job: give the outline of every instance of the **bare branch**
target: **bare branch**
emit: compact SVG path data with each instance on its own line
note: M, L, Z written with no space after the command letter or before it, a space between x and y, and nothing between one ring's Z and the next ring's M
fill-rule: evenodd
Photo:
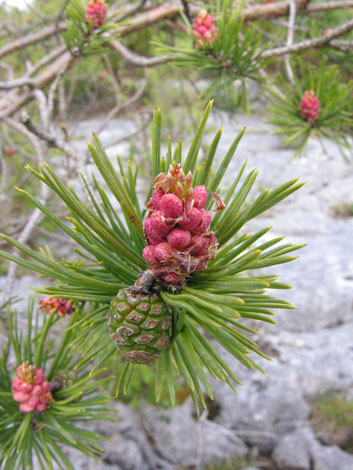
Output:
M34 86L39 89L43 88L48 84L52 82L62 69L70 66L75 60L67 50L65 53L60 56L57 60L46 69L38 76L34 78ZM0 101L0 120L12 115L35 97L30 89L21 94L14 95L6 94Z
M332 40L330 43L330 47L336 50L343 52L353 51L353 41L345 40Z
M180 10L179 6L175 5L168 4L164 4L160 6L137 16L128 24L121 26L117 28L116 32L119 32L121 37L125 36L150 26L155 23L169 19L177 18L180 14Z
M165 63L173 59L173 56L163 56L150 58L143 56L137 54L129 49L118 40L114 40L110 42L111 47L117 51L125 60L134 65L140 67L151 67Z
M51 51L47 54L34 65L29 69L28 75L31 76L35 75L40 69L59 57L61 55L66 51L66 46L64 45L60 45Z
M36 153L38 162L41 163L43 162L43 154L42 149L38 140L36 136L29 132L25 126L17 121L11 118L10 118L6 120L7 125L8 124L14 129L18 132L24 135L31 143Z
M33 91L33 96L37 99L38 103L38 108L42 127L46 130L50 129L49 128L49 112L47 98L43 91L39 89L37 89Z
M9 90L20 87L27 86L33 88L35 84L33 78L27 77L21 77L21 78L8 81L4 82L0 82L0 90Z
M353 30L353 19L343 23L335 28L332 28L330 32L322 35L314 39L308 39L292 45L290 46L286 46L269 49L263 52L261 56L262 58L277 57L287 54L301 51L323 46L329 44L331 40L335 39L348 32Z
M305 12L312 13L320 11L325 11L337 9L342 9L349 8L353 7L353 0L340 0L338 1L333 1L325 3L319 3L311 4L306 7Z
M296 5L294 1L295 0L289 0L289 15L288 26L287 43L287 47L291 47L293 45L294 37L294 32L296 13ZM286 68L287 75L289 79L293 86L294 84L294 76L293 71L290 64L289 57L287 54L284 59Z
M250 6L245 8L241 11L240 16L242 18L246 21L263 19L276 17L285 16L289 13L289 5L288 1L280 1L264 5L260 5ZM299 11L304 8L307 4L309 0L295 0L296 7Z
M24 47L40 42L49 37L66 30L66 23L60 23L57 25L53 25L47 26L37 32L28 34L28 35L19 38L7 44L0 48L0 59L11 53Z
M29 131L35 135L40 139L44 141L50 146L57 148L63 152L69 159L73 159L77 161L77 156L76 152L72 149L70 145L69 145L61 139L54 135L48 132L39 129L37 125L33 123L33 122L28 115L26 111L22 111L21 116L21 121Z

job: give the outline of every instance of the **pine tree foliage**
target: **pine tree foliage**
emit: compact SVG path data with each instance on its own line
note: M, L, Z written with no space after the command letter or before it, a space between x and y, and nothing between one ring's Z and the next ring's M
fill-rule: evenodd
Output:
M353 80L343 82L339 69L336 65L327 65L326 60L322 60L319 67L315 67L308 63L304 63L301 59L291 60L294 76L294 84L290 83L283 75L278 77L278 86L267 86L267 95L272 104L270 110L274 117L269 121L277 126L276 133L284 136L283 142L287 145L295 144L297 148L297 155L301 154L310 136L316 136L320 138L328 138L349 151L343 154L351 156L352 150L348 137L353 131L352 111L353 101ZM317 98L320 106L318 117L314 122L310 122L300 113L300 106L304 93L311 89Z
M54 469L54 465L69 470L74 470L74 466L69 460L62 447L68 445L89 456L93 457L102 453L104 449L96 442L105 439L96 433L85 429L85 423L93 421L114 419L112 409L107 406L110 399L102 394L103 385L111 379L107 377L102 378L103 368L90 373L79 365L80 359L74 349L69 347L75 334L74 326L82 315L82 308L78 308L71 318L66 330L61 338L57 341L57 334L50 334L63 320L54 312L50 315L43 316L37 311L33 314L33 300L28 302L27 323L27 332L19 328L19 317L16 310L8 311L9 340L3 351L0 363L0 468L8 470L24 470L33 469L36 461L42 470ZM15 369L27 362L42 369L46 379L51 385L52 398L46 410L42 412L34 411L26 413L20 411L18 402L14 400L11 390Z
M209 10L214 17L217 30L217 37L212 41L205 43L204 47L198 47L196 36L188 22L189 33L192 38L192 44L190 48L159 45L161 51L174 54L173 64L188 70L197 70L200 76L211 80L210 84L203 92L204 99L207 100L216 95L218 106L223 102L228 108L230 104L234 112L234 107L239 106L248 111L248 86L251 80L262 83L262 78L258 72L270 62L261 58L261 54L266 45L262 37L253 26L245 25L239 15L246 2L240 2L235 9L232 0L226 0L222 2L211 2Z
M214 216L211 227L219 240L219 248L215 259L209 262L207 269L189 277L183 290L177 295L162 289L160 296L172 309L171 345L157 361L156 384L156 397L160 396L163 385L167 383L172 403L175 403L174 377L179 374L183 376L197 409L200 403L206 408L204 393L213 398L208 376L225 381L234 390L239 381L215 347L215 341L247 368L262 370L252 357L256 354L266 358L248 335L255 332L247 323L248 319L273 323L273 308L293 309L288 302L276 299L266 293L266 289L286 289L290 287L278 281L275 275L261 274L261 269L295 260L291 253L301 247L291 244L281 244L282 238L260 240L270 229L265 228L251 235L242 230L244 225L299 189L303 185L293 179L272 190L265 189L252 201L248 196L256 181L257 173L256 169L246 173L244 164L228 190L223 195L227 208ZM91 307L71 321L69 332L75 328L76 334L70 346L81 353L80 366L84 367L94 360L94 371L104 364L105 360L115 354L115 347L107 332L107 315L110 303L120 289L132 286L139 273L147 268L141 253L146 244L143 231L144 208L140 203L136 190L137 172L130 163L126 172L119 159L117 167L110 161L97 137L93 135L89 148L92 157L109 190L120 207L118 211L107 192L93 176L92 185L81 176L91 201L90 205L85 204L69 185L64 184L48 164L41 165L38 171L28 167L31 174L47 185L66 204L70 213L67 224L28 192L21 192L54 223L78 244L78 261L56 261L50 253L43 250L38 252L6 235L0 236L23 253L24 258L1 250L0 256L56 280L56 284L36 291L58 297L88 302ZM220 192L222 183L244 131L237 135L218 168L212 169L222 129L218 131L205 157L200 156L201 141L212 106L210 101L186 156L183 156L181 139L173 152L169 141L166 156L161 157L161 115L159 110L155 110L152 133L152 179L176 163L182 164L184 171L193 173L193 185L205 184L208 192ZM126 390L135 366L127 362L123 373L117 379L116 390ZM205 209L211 209L212 200L210 196Z
M92 24L92 20L86 21L85 19L86 9L87 5L80 0L70 0L70 1L65 11L67 19L67 31L62 35L67 48L74 56L87 56L101 54L110 50L105 46L107 39L104 34L109 32L109 38L114 40L114 34L112 30L116 29L117 25L107 23L102 25L98 28L94 29Z

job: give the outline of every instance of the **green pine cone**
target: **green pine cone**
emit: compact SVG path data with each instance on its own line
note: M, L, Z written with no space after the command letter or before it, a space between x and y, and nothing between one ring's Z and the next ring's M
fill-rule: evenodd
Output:
M170 329L172 322L172 316L170 308L161 299L157 294L148 295L141 293L135 293L129 288L119 290L116 297L112 300L108 317L109 332L117 348L124 358L130 362L135 364L140 363L145 364L150 363L158 359L163 351L169 347L171 338Z

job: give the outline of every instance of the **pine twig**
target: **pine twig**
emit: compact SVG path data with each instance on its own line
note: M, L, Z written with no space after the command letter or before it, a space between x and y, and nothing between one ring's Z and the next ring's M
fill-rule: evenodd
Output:
M163 64L173 59L173 56L162 56L149 58L135 53L128 48L119 41L118 40L114 40L110 42L111 47L117 51L126 61L138 67L151 67Z
M286 46L289 47L293 45L294 39L294 32L296 13L296 5L294 1L295 0L289 0L289 14L288 27L287 42ZM292 84L293 86L294 84L294 77L293 70L292 70L288 55L286 55L284 60L287 74L288 78Z
M278 47L269 49L263 52L261 56L264 59L272 57L278 57L287 54L324 46L330 43L331 39L335 39L348 32L353 30L353 19L347 21L332 29L329 34L324 34L313 39L307 39L289 46Z
M35 86L35 82L33 78L25 76L20 78L7 81L0 81L0 90L9 90L25 86L28 86L32 88Z
M73 159L77 161L78 156L71 147L70 145L69 145L61 139L50 133L43 130L39 129L37 125L33 123L26 111L22 111L20 119L27 129L35 135L40 139L46 142L49 146L57 148L63 152L69 159Z
M311 4L306 7L305 12L312 13L322 11L326 11L338 9L352 8L353 6L353 0L337 0L339 1L334 1Z
M6 44L0 48L0 59L12 53L29 45L35 44L44 40L52 36L61 32L65 31L67 27L65 23L62 22L57 25L51 25L45 27L39 31L34 33L30 33Z

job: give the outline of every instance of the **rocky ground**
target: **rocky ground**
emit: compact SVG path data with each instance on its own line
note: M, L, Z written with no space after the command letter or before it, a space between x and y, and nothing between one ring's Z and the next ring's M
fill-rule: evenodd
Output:
M266 456L263 468L286 470L353 470L353 456L334 445L324 444L316 437L310 422L311 399L331 390L338 390L351 396L353 391L353 347L352 338L353 316L353 217L344 217L343 207L348 203L353 203L353 165L348 165L332 143L325 142L326 154L316 139L310 141L302 158L293 160L293 150L284 149L272 129L260 115L240 116L230 122L225 115L213 118L213 125L223 125L223 136L218 154L220 159L237 132L246 124L247 130L227 177L230 182L246 158L249 168L257 167L259 171L258 188L273 187L296 176L307 182L305 187L265 215L248 224L247 230L252 232L269 225L273 227L268 236L286 235L286 241L308 245L300 251L300 258L294 262L270 270L281 275L280 280L292 285L294 289L274 293L292 302L297 309L277 313L277 326L270 325L262 328L258 341L273 360L262 364L268 373L268 377L244 369L230 355L227 360L243 383L237 396L225 384L218 382L212 384L215 394L216 412L196 418L191 401L187 400L178 408L162 409L148 405L136 411L119 401L113 404L118 410L118 422L107 425L96 424L95 429L110 437L110 441L104 444L105 450L103 461L90 462L68 450L78 470L178 470L182 468L199 468L227 458L253 456L255 469L258 456ZM23 295L23 286L39 281L23 277L17 294ZM82 136L94 123L81 123L79 130ZM110 125L111 131L127 126L114 120Z

